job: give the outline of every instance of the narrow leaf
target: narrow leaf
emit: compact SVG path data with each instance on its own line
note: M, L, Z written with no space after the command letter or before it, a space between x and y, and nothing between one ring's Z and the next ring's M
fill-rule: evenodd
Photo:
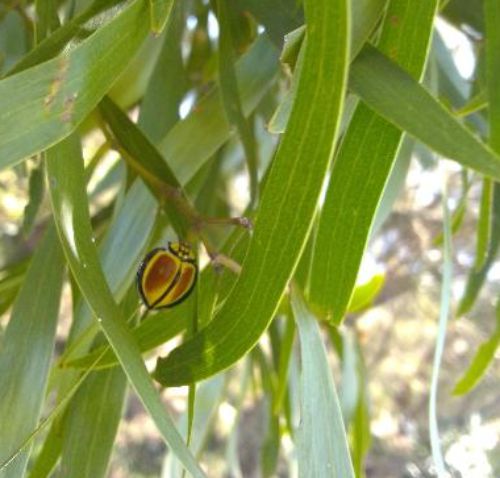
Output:
M137 346L126 327L125 320L114 300L106 282L93 241L86 195L83 165L77 137L73 136L47 151L47 172L49 180L52 203L58 231L69 266L83 294L92 308L105 334L113 348L130 382L157 426L162 436L193 476L198 477L205 476L187 448L166 411L141 359L140 352Z
M402 132L372 111L361 102L357 107L334 163L330 180L319 222L313 258L309 298L316 312L326 319L337 324L341 322L346 312L379 203L401 144ZM418 80L423 72L430 40L437 1L422 2L415 6L408 0L390 3L381 35L380 46L385 52L390 53L410 72L403 74L410 79L410 74ZM367 50L366 46L351 65L350 86L356 83L360 60ZM407 15L408 8L412 8L412 15ZM417 81L412 79L419 88Z
M43 170L44 166L41 161L30 173L28 190L29 197L28 202L25 207L22 226L22 233L26 236L31 232L39 209L43 199L45 186L44 181L44 174Z
M29 478L47 478L55 467L59 459L62 448L62 433L60 425L60 422L56 421L51 427L49 432L45 438L42 448L31 467L29 475Z
M500 157L478 139L421 86L393 62L372 46L366 45L353 63L350 74L350 87L368 106L402 130L407 132L444 157L452 159L485 175L500 180Z
M174 4L174 0L149 0L150 5L151 27L152 31L156 34L161 33L165 26L169 18L172 9Z
M124 4L124 0L95 0L91 6L62 26L55 32L46 38L26 55L8 71L7 75L11 75L44 62L58 55L69 42L74 41L85 27L86 25L94 29L110 20L110 12L116 13L117 4Z
M17 447L30 433L36 427L45 397L47 376L54 346L64 268L63 255L53 225L48 228L43 240L33 258L22 287L16 299L0 352L0 420L1 426L0 453L0 464L14 453ZM1 478L23 476L30 451L26 451L18 456L6 469L0 472Z
M181 48L182 44L182 36L184 29L185 11L184 2L178 2L174 4L170 19L165 34L164 42L144 96L141 103L140 113L138 123L149 139L155 144L176 124L179 119L178 110L188 84L183 64Z
M495 261L500 245L500 184L495 181L493 189L493 196L492 213L490 218L491 224L491 235L488 248L487 257L483 265L480 269L471 268L468 276L464 294L459 303L457 310L457 316L465 315L473 306L482 287L489 271Z
M464 117L486 108L488 105L488 101L485 89L481 91L471 98L464 106L460 108L455 110L455 115L459 117Z
M305 4L308 32L303 71L289 124L267 178L255 226L242 271L228 298L208 326L165 358L158 361L155 378L165 385L185 384L211 375L230 366L253 347L271 320L297 264L311 228L323 180L330 163L343 106L349 51L349 4L344 0L307 0ZM265 279L273 270L273 283Z
M380 292L385 282L385 274L374 274L367 282L357 285L354 290L347 309L351 313L362 310L370 305Z
M299 466L299 476L306 478L310 477L355 478L350 455L341 410L322 337L315 317L309 311L296 291L292 296L292 307L298 329L300 342L302 369L300 383L301 422L297 446Z
M60 22L57 13L57 8L54 0L35 0L35 8L37 20L35 24L35 43L37 44L46 37L59 28Z
M491 240L491 229L492 223L491 219L493 195L493 186L492 181L488 178L484 178L483 180L479 216L477 228L477 236L476 251L474 267L476 271L480 270L484 265L487 258L490 240Z
M115 369L101 372L93 372L82 385L73 399L65 417L61 464L61 475L76 478L105 478L109 460L121 416L127 381L122 369Z
M257 196L258 178L258 161L255 140L250 123L244 116L237 79L234 67L234 52L233 41L231 35L231 11L228 4L228 0L217 0L218 21L220 26L219 43L218 69L219 73L219 82L222 100L227 118L229 123L235 126L238 132L244 151L250 178L250 190L252 202L255 202Z
M135 328L131 330L131 332L140 349L141 353L150 351L174 337L186 328L188 312L185 303L165 313L158 313L143 322ZM87 368L94 362L97 356L101 355L104 349L107 349L96 368L101 369L115 366L119 364L115 354L109 346L101 346L86 355L77 358L73 358L67 362L63 363L63 367Z
M145 183L158 198L159 202L163 205L175 230L180 237L186 237L189 225L174 203L177 203L182 200L186 207L191 208L176 176L157 150L140 130L119 107L114 104L111 99L105 97L100 104L100 110L119 144L126 154L126 160L130 168L142 177Z
M500 306L497 304L496 319L496 328L490 338L480 345L470 365L456 384L453 390L453 394L458 395L463 395L471 391L479 382L486 372L491 363L494 361L496 351L500 344Z
M489 144L496 153L500 155L500 92L498 87L500 80L500 57L498 53L500 46L500 3L494 0L485 0L484 5L484 15L486 26L486 71L487 85L488 117L490 126L489 135Z
M447 324L450 311L450 305L452 281L452 266L453 268L451 223L450 214L446 203L447 195L445 194L443 200L443 230L444 234L443 251L443 268L439 320L434 359L432 373L429 397L429 430L432 454L438 476L445 476L446 472L440 441L438 426L437 411L437 400L439 372L441 365L445 342Z
M296 89L300 75L300 69L299 52L303 50L302 45L304 38L305 27L303 26L288 34L285 38L285 42L281 58L281 62L295 68L290 88L281 102L270 121L268 127L269 131L276 134L284 132L290 115L296 92ZM355 58L364 44L368 39L382 15L386 0L358 0L351 2L352 14L352 18L350 56L351 61Z

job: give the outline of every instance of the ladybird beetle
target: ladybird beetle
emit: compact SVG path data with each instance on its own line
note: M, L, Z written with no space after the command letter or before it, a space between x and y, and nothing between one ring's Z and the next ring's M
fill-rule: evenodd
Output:
M142 262L137 273L137 280L138 290L145 305L148 309L156 309L173 307L186 299L193 290L197 277L197 270L196 256L190 245L184 242L168 242L167 248L156 248L149 252Z

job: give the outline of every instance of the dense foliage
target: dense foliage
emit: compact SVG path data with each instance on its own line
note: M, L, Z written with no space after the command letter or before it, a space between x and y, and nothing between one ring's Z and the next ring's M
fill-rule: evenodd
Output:
M181 476L184 467L191 476L240 476L242 447L235 445L244 402L251 396L265 408L258 466L261 476L350 477L367 475L366 457L371 447L369 369L364 362L364 341L355 319L375 305L392 279L375 270L363 281L359 272L368 248L379 238L415 160L422 170L448 169L442 182L440 228L431 246L442 248L434 360L429 380L429 434L422 443L432 457L432 474L448 476L438 426L438 387L448 321L453 308L453 238L468 221L478 225L466 234L476 247L456 316L470 313L494 263L500 242L500 31L500 4L495 0L302 0L5 0L0 6L0 175L5 191L26 203L9 228L3 227L0 277L0 477L106 477L128 394L138 398L169 449L161 476ZM198 278L187 300L164 300L169 309L147 310L137 290L136 271L147 252L171 241L188 243L197 256ZM470 393L487 371L500 341L500 323L491 305L486 315L492 335L482 343L462 377L456 377L455 395ZM474 53L474 72L468 80L460 74L438 24L466 35ZM202 452L216 443L216 430L228 402L234 412L223 468L208 465ZM166 406L173 386L186 386L185 414L174 419Z

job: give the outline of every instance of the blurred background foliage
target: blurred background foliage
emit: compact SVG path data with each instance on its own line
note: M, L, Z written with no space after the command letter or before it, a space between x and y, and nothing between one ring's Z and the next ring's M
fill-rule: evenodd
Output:
M500 9L494 0L453 0L420 4L406 0L375 0L322 2L292 0L176 1L3 0L0 6L0 440L1 477L182 477L181 462L197 474L193 456L209 477L311 476L500 477L500 404L498 397L500 324L498 247L500 240L500 102ZM178 238L189 240L199 253L200 275L193 297L176 307L140 317L135 272L148 249ZM305 37L303 25L319 27L323 15L325 32ZM157 381L155 387L142 368L139 350ZM245 216L256 225L249 230L239 218Z

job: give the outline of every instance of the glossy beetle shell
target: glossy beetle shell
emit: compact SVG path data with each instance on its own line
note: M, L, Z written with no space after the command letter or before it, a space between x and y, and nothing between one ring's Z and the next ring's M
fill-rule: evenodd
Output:
M148 309L156 309L172 307L186 299L193 290L197 276L197 270L196 255L190 246L183 242L169 242L167 248L156 248L149 252L142 262L137 273L137 282L138 290L144 303Z

